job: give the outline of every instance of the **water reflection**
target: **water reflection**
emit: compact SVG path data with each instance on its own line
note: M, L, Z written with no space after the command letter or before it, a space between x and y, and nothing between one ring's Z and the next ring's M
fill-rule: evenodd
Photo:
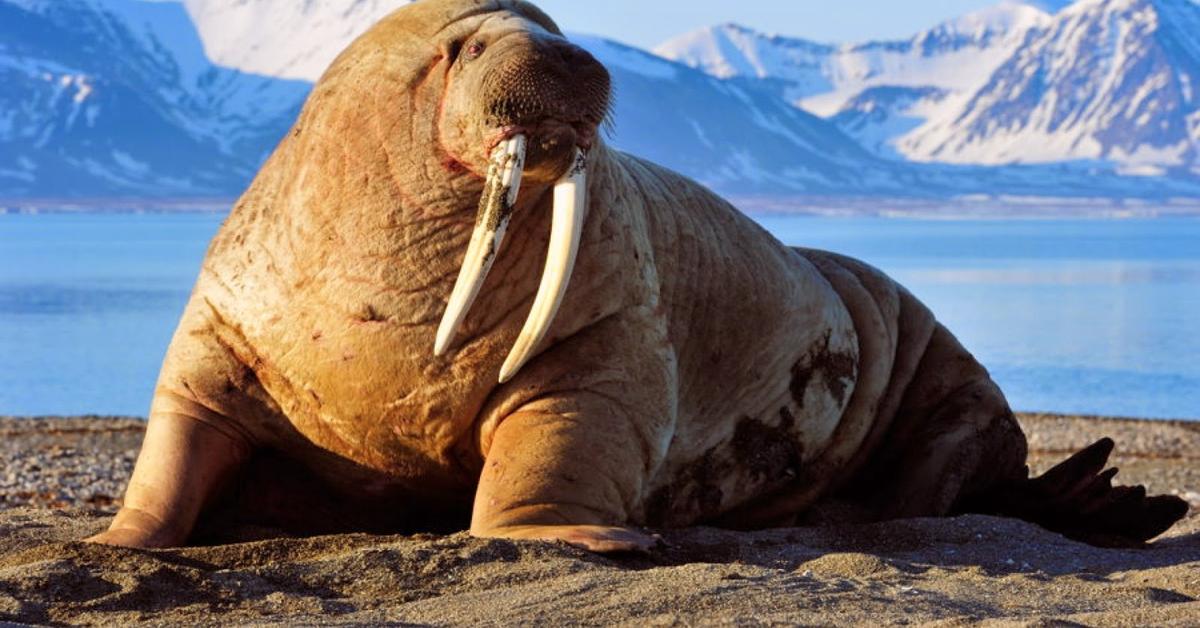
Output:
M1057 267L1047 267L1025 260L1031 267L1019 268L905 268L895 271L898 278L910 283L996 285L1122 285L1144 283L1200 284L1200 266L1165 265L1157 266L1145 263L1118 262ZM1022 260L1012 260L1012 264L1021 264Z
M846 220L770 217L759 220L784 242L845 252L884 269L925 302L995 376L1017 409L1137 416L1200 418L1200 291L1200 220L963 222L954 223L866 219Z
M761 222L786 243L833 250L862 259L889 272L929 306L993 373L1017 409L1153 417L1200 418L1200 220L955 222L872 219L763 218ZM160 362L209 242L222 218L212 215L80 215L0 216L0 414L146 413Z

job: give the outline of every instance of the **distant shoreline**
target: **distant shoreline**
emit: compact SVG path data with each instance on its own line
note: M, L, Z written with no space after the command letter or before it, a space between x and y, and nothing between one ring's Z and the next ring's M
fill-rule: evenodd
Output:
M971 195L952 198L926 198L833 196L751 197L727 196L728 200L748 215L776 216L785 215L838 218L874 217L879 218L963 220L998 219L1108 219L1200 218L1200 198L1172 198L1159 200ZM237 199L216 197L151 199L129 197L8 199L0 197L0 214L36 215L43 214L221 214L229 211Z
M1043 422L1054 420L1072 420L1116 424L1132 424L1147 423L1155 425L1171 425L1200 432L1200 418L1182 418L1178 417L1168 418L1109 416L1070 413L1017 411L1016 415L1023 420ZM36 421L41 420L67 422L80 422L91 420L110 422L145 422L147 417L130 415L90 414L76 415L22 415L0 414L0 424L18 421Z
M129 214L148 213L159 214L178 213L182 214L189 213L214 214L227 213L237 200L233 198L188 198L166 199L123 198L67 199L8 199L0 198L0 215L7 214L33 215L40 214Z

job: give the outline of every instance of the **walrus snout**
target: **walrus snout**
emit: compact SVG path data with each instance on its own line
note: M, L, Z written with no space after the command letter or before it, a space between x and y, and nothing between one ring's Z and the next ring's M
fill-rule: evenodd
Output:
M483 79L480 100L488 126L501 130L495 142L519 133L530 138L528 161L531 167L546 162L566 162L574 153L573 148L589 148L608 110L611 86L610 74L590 53L560 37L521 30L501 38L486 46L480 55L492 55L496 68ZM469 42L468 46L479 46L485 42Z

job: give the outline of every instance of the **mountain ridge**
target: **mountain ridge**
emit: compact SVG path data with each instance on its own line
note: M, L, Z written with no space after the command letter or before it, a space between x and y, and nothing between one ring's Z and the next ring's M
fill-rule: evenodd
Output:
M290 126L324 64L379 17L404 4L403 0L168 0L0 0L0 78L9 86L0 91L0 197L94 196L235 197ZM806 87L791 80L733 72L728 78L604 38L573 34L569 37L594 53L613 73L616 97L609 141L617 147L679 171L729 196L764 198L811 196L896 196L947 199L1010 194L1162 199L1200 195L1200 182L1185 169L1162 173L1171 176L1120 176L1116 168L1099 160L1075 160L1034 166L912 163L891 144L895 126L915 123L904 115L944 107L966 89L953 81L941 88L925 85L930 67L913 65L933 51L953 50L960 56L989 56L1013 46L1012 24L1025 28L1059 19L1040 9L1010 2L1002 9L969 15L928 30L907 41L838 46L808 42L794 45L796 54L825 55L848 49L856 62L841 64L834 78L857 81L861 91L847 90L833 115L826 118L789 103L788 93ZM264 10L277 13L276 28L257 28ZM833 84L822 75L807 87L810 97Z
M199 63L196 49L167 44L152 30L138 31L139 23L129 13L177 38L188 26L180 6L170 3L135 3L129 0L24 0L20 3L0 2L0 31L5 32L0 50L0 80L7 86L0 94L0 181L9 196L26 196L50 191L74 195L120 193L199 195L225 194L246 182L277 137L261 128L293 119L307 86Z
M1091 164L1130 176L1193 178L1200 173L1200 101L1192 87L1200 82L1200 6L1195 0L1080 0L1076 2L1005 2L946 22L906 40L819 47L805 41L765 35L743 27L713 27L675 38L656 48L656 52L718 76L759 81L799 107L825 117L877 155L897 161L988 166L1064 163ZM755 65L761 59L776 59L775 66ZM790 54L798 49L811 56Z

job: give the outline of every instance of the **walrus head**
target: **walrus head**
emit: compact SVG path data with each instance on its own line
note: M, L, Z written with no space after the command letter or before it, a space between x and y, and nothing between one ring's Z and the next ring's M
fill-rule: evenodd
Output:
M549 18L533 6L523 2L500 2L484 21L458 21L441 44L450 64L439 119L442 145L457 159L469 164L487 163L486 179L467 253L435 339L435 355L444 355L474 301L499 250L523 181L553 184L553 224L545 269L530 315L500 372L500 382L508 381L526 363L546 333L561 304L575 262L586 209L586 156L609 105L610 78L606 69L587 52L567 41Z
M571 167L577 149L588 150L609 106L610 78L606 69L587 52L566 40L550 19L533 6L523 2L502 3L482 21L459 20L448 28L448 37L439 42L449 65L439 124L443 146L457 158L473 165L488 163L497 147L518 137L525 137L527 153L522 161L525 181L552 183Z
M509 380L532 355L557 313L574 266L586 211L587 158L610 105L610 76L604 67L585 51L567 41L555 24L534 5L518 0L416 0L383 19L343 52L319 81L297 127L297 142L291 152L311 168L323 168L321 180L328 182L335 169L339 197L372 198L376 208L391 212L398 202L418 224L427 225L432 217L456 219L476 207L474 227L461 268L433 343L435 355L445 355L474 302L498 253L514 210L545 206L539 200L552 191L552 230L545 267L531 312L500 372L501 383ZM310 196L322 193L298 175L296 189ZM320 149L331 153L336 168L321 165ZM378 170L362 175L359 163Z

